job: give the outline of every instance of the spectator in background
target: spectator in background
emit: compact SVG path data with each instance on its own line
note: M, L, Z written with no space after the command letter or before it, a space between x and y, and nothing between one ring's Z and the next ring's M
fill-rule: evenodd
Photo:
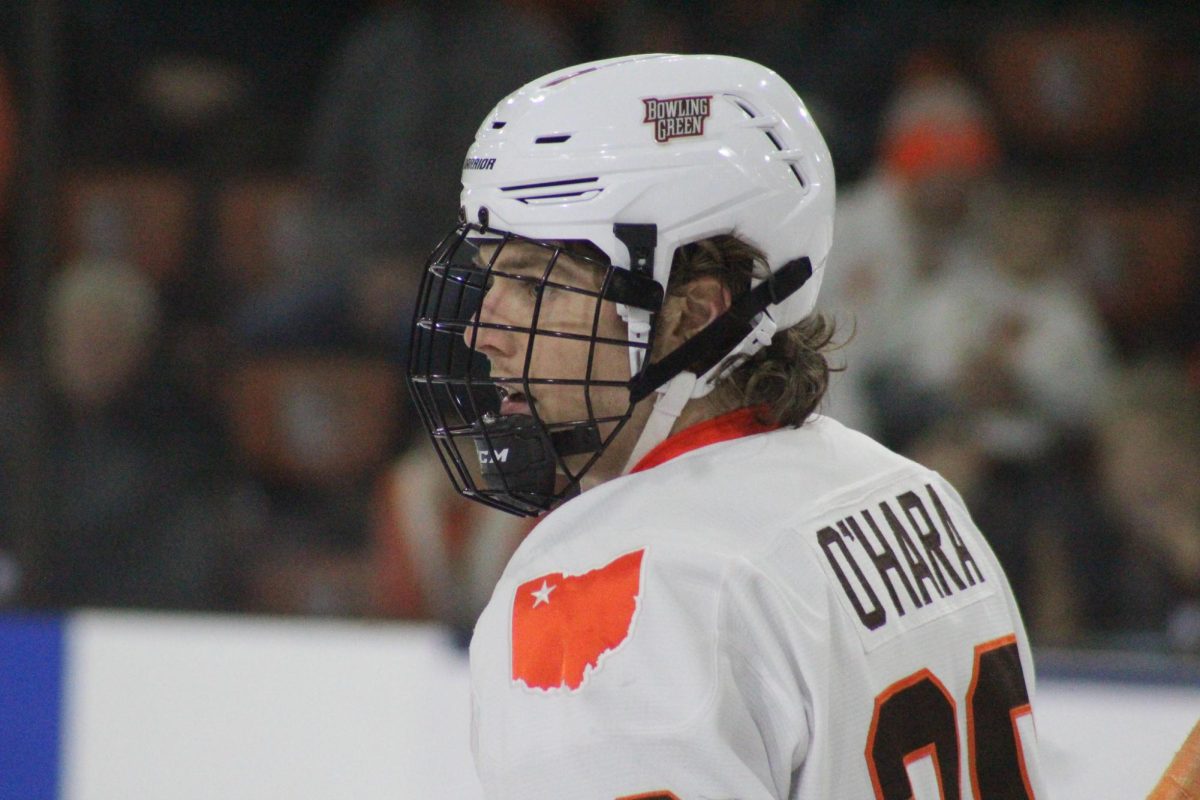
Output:
M456 0L389 4L363 19L340 49L328 73L316 109L307 169L315 197L308 261L283 280L247 302L235 316L238 336L252 346L350 346L401 355L408 333L406 319L421 267L446 218L453 218L459 201L438 176L453 172L491 101L512 84L543 74L574 59L569 43L550 19L522 3L494 3Z
M112 606L163 608L201 608L213 605L213 573L221 542L212 500L213 456L195 436L191 414L160 381L153 366L161 323L160 301L152 284L141 272L121 262L84 261L66 266L49 287L46 324L48 370L52 396L45 454L50 478L45 499L47 519L44 563L30 573L34 595L51 607ZM16 489L2 478L13 473L12 454L2 449L10 434L0 435L0 529L9 500L2 496ZM10 424L12 416L0 412L0 425Z
M1165 643L1176 649L1200 653L1200 387L1188 382L1186 370L1177 362L1153 359L1121 369L1103 413L1099 448L1103 494L1111 524L1123 547L1121 577L1110 586L1121 602L1123 626L1133 633L1151 634L1155 643Z
M944 71L913 71L886 113L880 163L870 178L841 200L826 307L856 326L843 357L851 369L834 377L826 413L875 432L888 444L938 469L960 488L1000 558L1037 635L1068 637L1114 624L1116 609L1109 585L1117 565L1113 539L1105 536L1092 486L1088 456L1110 367L1107 342L1099 316L1069 272L1074 225L1062 203L1047 192L1006 189L996 179L1000 151L987 107L966 83ZM1059 614L1042 589L1068 583L1078 589L1073 612Z
M1040 634L1075 636L1080 625L1105 627L1114 621L1111 583L1118 570L1112 541L1105 536L1089 483L1088 455L1110 378L1109 348L1098 313L1073 279L1068 258L1072 227L1064 202L1045 192L1016 190L994 206L988 246L972 260L953 262L909 292L907 329L897 332L877 386L887 389L876 398L885 429L906 431L906 449L956 481L1002 561L1036 631L1042 620L1041 586L1069 581L1079 592L1076 618L1046 618ZM1071 557L1057 560L1045 554L1052 547L1065 548ZM1044 574L1060 564L1069 574Z
M912 72L887 109L878 164L869 177L839 200L837 230L821 305L855 330L841 354L850 369L832 377L825 412L851 426L881 437L888 445L902 447L925 404L919 398L902 400L890 389L884 397L871 397L869 385L881 377L910 318L909 299L926 283L951 265L982 260L987 255L985 225L999 147L985 106L968 85L952 74L923 68ZM907 413L881 418L883 406L893 407L902 401ZM887 429L887 422L901 422L900 429Z
M990 247L970 261L955 262L912 291L906 328L893 342L887 384L911 384L904 394L934 397L933 407L969 409L977 415L976 438L996 455L1043 453L1063 431L1091 431L1108 384L1108 347L1099 314L1071 275L1068 259L1070 223L1063 203L1047 193L1016 191L993 206ZM882 414L912 414L881 403ZM887 427L898 430L907 423L898 420Z

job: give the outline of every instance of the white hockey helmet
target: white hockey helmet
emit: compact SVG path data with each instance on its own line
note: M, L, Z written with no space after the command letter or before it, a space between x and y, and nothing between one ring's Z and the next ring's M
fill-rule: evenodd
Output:
M589 242L607 256L610 270L638 278L633 288L607 293L629 326L631 406L657 390L656 408L635 449L636 457L664 438L686 400L706 394L733 365L769 344L775 331L795 325L813 311L832 240L835 184L829 149L800 98L779 75L757 63L728 56L655 54L615 58L572 67L533 81L500 102L482 123L462 167L461 228L433 254L417 315L409 383L440 453L464 494L514 511L544 510L562 499L562 491L507 491L525 480L499 480L500 489L480 490L454 447L454 435L473 435L481 464L495 472L498 448L489 416L447 387L485 382L438 364L426 331L459 332L473 324L433 307L447 295L429 280L458 281L466 292L472 284L467 267L452 262L455 247L470 236L517 238L540 243ZM752 280L751 290L714 324L704 347L719 349L698 368L692 356L646 364L657 305L635 288L651 281L664 291L678 247L731 233L764 253L772 277ZM572 432L571 452L599 452L612 440L589 436L595 450L580 445L579 430L597 427L591 419ZM562 446L538 460L564 470ZM531 424L540 425L540 440L549 448L554 433L535 414ZM438 406L457 405L455 416L465 424L456 428ZM433 397L431 387L440 383L445 390L439 402ZM472 358L460 358L467 372ZM576 485L581 472L568 475Z
M536 240L586 240L597 246L618 267L631 268L635 257L614 232L614 223L657 226L651 276L665 288L677 247L721 234L733 234L762 251L773 271L800 257L808 257L814 273L801 290L765 310L777 329L791 327L813 311L832 239L835 192L834 171L828 147L800 97L778 74L756 63L728 56L655 54L614 58L565 69L531 82L500 102L483 122L463 164L461 200L466 219ZM750 355L771 339L765 331L743 343L739 354ZM696 393L712 388L708 381L697 382Z

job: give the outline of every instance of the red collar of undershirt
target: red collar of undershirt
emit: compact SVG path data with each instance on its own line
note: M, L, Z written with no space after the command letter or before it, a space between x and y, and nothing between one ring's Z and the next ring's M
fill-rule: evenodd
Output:
M683 454L711 444L778 429L781 425L777 423L764 423L759 420L760 407L744 407L693 425L671 436L653 448L636 464L630 473L635 473L656 467Z

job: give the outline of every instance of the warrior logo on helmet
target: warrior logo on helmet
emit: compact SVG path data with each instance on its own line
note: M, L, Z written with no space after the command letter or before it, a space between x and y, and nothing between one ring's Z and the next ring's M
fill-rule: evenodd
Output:
M653 123L656 142L664 143L673 138L688 136L699 136L704 134L704 121L710 114L712 95L660 99L656 98L643 99L645 110L644 123Z

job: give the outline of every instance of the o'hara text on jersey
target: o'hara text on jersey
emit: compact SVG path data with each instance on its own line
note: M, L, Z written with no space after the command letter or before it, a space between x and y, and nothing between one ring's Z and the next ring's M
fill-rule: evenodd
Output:
M929 505L914 491L907 491L894 498L860 510L817 531L817 540L841 586L863 625L872 631L886 624L890 612L903 617L910 608L919 609L986 581L983 574L938 495L931 485L925 485ZM873 571L887 592L890 603L885 605L874 588L879 583L866 577Z

